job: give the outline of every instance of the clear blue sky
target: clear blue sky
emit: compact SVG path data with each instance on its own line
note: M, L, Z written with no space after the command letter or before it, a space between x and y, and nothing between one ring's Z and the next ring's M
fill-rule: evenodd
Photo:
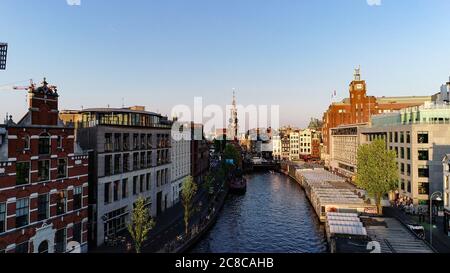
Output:
M206 103L223 105L230 102L232 88L236 88L239 104L280 104L282 123L304 126L311 116L320 117L329 104L332 91L336 89L340 98L345 96L355 66L360 65L371 95L383 96L426 95L434 93L450 74L450 22L448 14L450 0L382 0L382 6L369 6L366 0L313 0L309 1L263 0L81 0L81 6L68 6L65 0L0 0L0 41L9 42L8 71L0 71L0 86L32 78L38 81L45 75L52 84L58 85L61 93L61 109L104 106L120 107L124 96L126 105L146 105L149 110L168 114L174 104L193 104L193 96L203 96ZM9 111L18 119L26 112L25 93L1 90L0 95L1 118Z

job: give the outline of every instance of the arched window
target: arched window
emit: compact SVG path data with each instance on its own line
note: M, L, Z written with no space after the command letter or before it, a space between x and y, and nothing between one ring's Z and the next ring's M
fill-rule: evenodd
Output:
M50 154L50 146L51 148L50 136L48 133L44 133L39 136L39 154L42 155L46 155Z
M48 241L45 241L41 242L41 243L38 248L38 253L48 253Z
M30 148L30 138L27 134L23 139L24 143L24 150L29 150Z

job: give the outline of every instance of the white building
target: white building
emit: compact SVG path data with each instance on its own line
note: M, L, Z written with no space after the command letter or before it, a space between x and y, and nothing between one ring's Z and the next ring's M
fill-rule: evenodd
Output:
M314 130L308 129L304 129L299 132L300 136L300 141L299 154L302 155L311 155L312 151L312 136L314 132Z
M295 161L300 159L299 155L300 147L300 132L298 131L292 131L290 134L290 141L289 160L291 161Z
M273 153L273 157L275 160L279 160L281 159L282 151L281 139L280 135L274 135L272 138Z
M357 169L357 150L361 143L360 137L361 139L360 129L366 127L368 124L357 124L353 125L343 125L335 128L331 128L330 132L330 168L334 171L354 181Z
M362 135L361 144L368 143L377 138L382 138L386 140L387 148L395 151L397 155L397 159L400 177L399 186L395 198L405 198L413 201L415 205L429 206L429 194L438 191L443 191L442 176L443 178L442 159L446 154L450 154L450 105L446 104L438 104L429 102L419 107L406 108L396 113L389 113L373 116L370 128L361 128Z
M190 175L191 169L191 143L190 139L191 135L190 133L189 124L183 124L183 130L172 130L172 147L171 152L172 166L171 170L172 178L171 186L172 186L171 200L171 204L174 205L180 201L180 196L183 182L186 177Z
M450 154L448 154L444 157L443 164L443 187L444 211L445 231L450 237Z

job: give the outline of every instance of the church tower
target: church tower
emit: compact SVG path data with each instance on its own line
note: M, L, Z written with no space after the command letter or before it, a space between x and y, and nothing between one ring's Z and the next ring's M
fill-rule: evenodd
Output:
M367 122L367 115L365 114L367 103L366 86L366 82L363 80L361 80L361 71L360 67L355 69L353 81L350 84L349 90L350 94L351 120L350 123L358 123Z
M238 134L238 117L235 92L233 89L233 96L232 105L229 122L228 133L228 139L231 140L237 140Z

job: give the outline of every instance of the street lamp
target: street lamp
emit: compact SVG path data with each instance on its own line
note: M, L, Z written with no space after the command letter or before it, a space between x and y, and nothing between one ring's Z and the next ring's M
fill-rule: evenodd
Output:
M430 242L431 246L433 246L432 241L433 231L432 214L432 202L435 196L435 200L440 201L442 200L442 193L438 191L436 191L430 195L430 204L429 208L430 212Z

